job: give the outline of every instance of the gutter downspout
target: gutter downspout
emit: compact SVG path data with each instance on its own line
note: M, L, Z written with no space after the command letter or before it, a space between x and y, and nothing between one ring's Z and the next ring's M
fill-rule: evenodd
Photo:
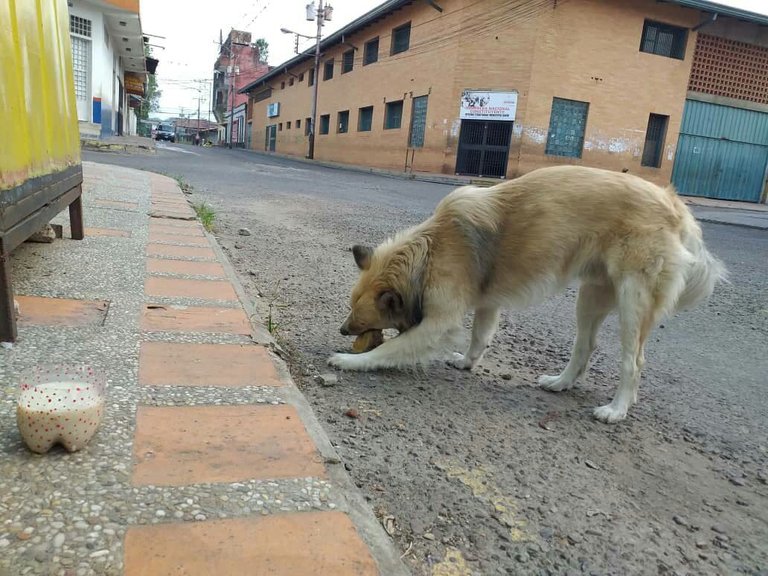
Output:
M708 18L698 24L692 28L692 31L697 31L702 28L709 25L713 24L717 20L718 16L717 11Z

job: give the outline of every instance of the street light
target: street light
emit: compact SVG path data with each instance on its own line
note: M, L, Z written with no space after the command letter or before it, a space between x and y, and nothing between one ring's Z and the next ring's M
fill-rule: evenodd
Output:
M319 0L319 4L316 8L314 2L306 5L306 15L308 21L316 20L317 24L314 71L314 84L311 121L309 129L309 145L307 159L314 159L314 154L317 114L318 91L320 76L319 70L320 60L320 45L322 33L322 27L325 21L330 21L332 16L333 9L327 1ZM282 27L281 32L295 34L309 38L312 36L300 35Z

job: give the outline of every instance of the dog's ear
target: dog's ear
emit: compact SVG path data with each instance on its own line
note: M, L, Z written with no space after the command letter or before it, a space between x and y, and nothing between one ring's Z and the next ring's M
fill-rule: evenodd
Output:
M357 265L360 270L367 270L370 268L371 258L373 252L372 248L360 245L354 245L352 249L353 254L355 261Z
M377 305L380 311L388 313L391 316L396 317L402 314L404 307L403 297L398 293L392 290L388 290L381 293L377 298Z

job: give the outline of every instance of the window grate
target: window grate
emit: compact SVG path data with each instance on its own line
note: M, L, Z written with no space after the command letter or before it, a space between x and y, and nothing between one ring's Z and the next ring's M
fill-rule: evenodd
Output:
M411 26L410 22L405 24L394 29L392 33L391 56L408 50L409 46Z
M349 130L349 111L347 110L338 112L337 120L337 133L347 133Z
M334 74L334 59L329 59L331 60L326 61L324 65L324 71L323 80L326 81L332 79Z
M71 36L71 43L73 67L73 71L76 99L82 101L88 100L88 76L89 64L90 42L87 40L78 36Z
M412 111L410 132L409 139L409 147L416 148L420 148L424 146L424 142L426 122L428 95L417 97L412 99Z
M403 110L403 100L395 101L386 103L384 129L399 129L401 126Z
M76 16L70 14L70 33L89 38L91 38L92 34L92 25L90 20Z
M677 26L646 20L643 29L640 51L667 57L683 60L685 55L685 50L687 39L687 30Z
M364 50L364 54L363 65L366 65L374 63L378 61L379 45L379 38L377 37L365 43Z
M585 102L558 98L553 98L549 130L545 152L548 155L581 158L582 154L589 104Z
M351 49L343 53L342 70L340 71L344 74L352 71L354 66L354 60L355 50Z
M358 127L358 131L363 132L372 131L373 110L373 106L367 106L359 109Z
M665 115L650 114L646 135L641 164L643 166L658 168L661 166L662 155L669 117Z

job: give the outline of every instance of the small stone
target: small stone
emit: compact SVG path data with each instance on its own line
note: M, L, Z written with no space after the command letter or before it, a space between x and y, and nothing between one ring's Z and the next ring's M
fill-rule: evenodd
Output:
M241 228L238 230L238 234L241 236L249 236L251 235L251 231L247 228Z
M345 416L346 416L350 418L355 419L359 418L359 411L354 408L350 408L345 412Z
M17 538L22 541L25 541L30 539L32 535L30 532L21 532L17 534Z
M10 541L9 540L5 538L1 538L0 541L0 548L4 548L9 546L10 545Z
M330 387L335 386L338 382L338 376L335 374L325 373L327 374L321 374L314 377L314 381L319 385L326 387Z
M768 475L765 470L759 470L756 475L759 482L763 483L764 484L768 483Z
M109 555L109 550L103 549L104 550L99 550L91 553L89 556L91 558L98 558Z
M676 516L673 516L673 521L677 524L684 527L688 527L689 525L688 521L683 517L678 515L674 515Z
M725 534L725 530L722 526L718 525L713 525L710 529L718 534L724 535Z
M569 533L567 537L568 541L573 545L577 544L581 542L582 542L582 538L580 534L576 533Z
M707 548L709 543L705 540L697 540L695 544L697 548L702 549Z
M57 533L53 540L53 545L55 548L59 548L64 545L65 539L65 535L62 533Z
M500 375L501 379L506 380L508 380L507 381L512 379L512 375L509 373L505 373ZM524 560L527 561L527 560L528 559ZM518 556L520 556L519 554ZM527 559L527 556L526 557Z
M745 481L743 477L737 477L731 476L730 478L729 476L729 480L733 485L742 487L745 486Z
M434 534L428 532L423 534L423 538L430 541L434 541L435 539L435 538Z
M206 516L203 514L196 514L193 518L197 521L204 521L206 520Z
M527 563L530 559L527 553L525 552L521 552L516 555L515 558L519 563Z
M600 469L596 464L589 460L585 460L585 462L584 462L587 467L595 470L599 470Z
M155 514L156 516L161 518L166 516L166 512L163 510L157 510Z
M544 527L539 530L539 532L540 536L544 539L546 540L550 540L554 535L554 529L549 527Z

